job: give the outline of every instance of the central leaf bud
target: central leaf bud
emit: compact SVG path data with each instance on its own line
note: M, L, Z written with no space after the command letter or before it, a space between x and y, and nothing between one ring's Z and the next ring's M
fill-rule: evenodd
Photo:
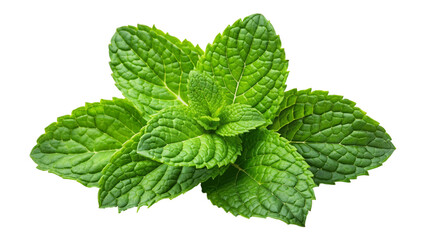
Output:
M198 118L197 121L204 129L208 131L212 130L216 130L218 127L220 123L220 118L218 117L204 116L202 116Z

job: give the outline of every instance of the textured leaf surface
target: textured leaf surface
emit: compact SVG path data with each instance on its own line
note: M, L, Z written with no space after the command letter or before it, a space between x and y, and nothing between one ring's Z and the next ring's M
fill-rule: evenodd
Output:
M227 104L236 103L247 104L255 108L262 113L267 121L271 121L275 116L278 110L284 94L285 82L288 73L286 72L288 63L285 59L285 55L284 51L281 47L281 41L269 21L267 21L263 15L256 14L246 17L243 21L239 20L232 25L227 27L224 32L216 37L212 45L208 45L205 54L198 63L197 69L207 72L213 76L218 85L223 88L224 96Z
M235 163L231 165L223 175L211 180L202 183L202 188L214 205L221 207L235 215L240 215L246 217L270 217L278 219L290 224L294 224L303 226L307 215L311 207L314 194L312 189L315 185L311 178L312 173L307 170L309 166L297 152L295 148L289 144L287 140L280 138L278 134L264 129L253 131L243 136L243 150L242 154Z
M33 149L31 153L32 159L38 164L38 168L42 170L47 170L60 176L67 179L74 179L86 186L97 186L102 170L116 151L121 148L123 143L139 132L146 123L138 110L129 102L123 99L115 99L111 100L102 100L98 103L88 103L83 107L78 108L73 111L71 115L59 117L57 122L50 125L46 128L45 133L37 139L37 144Z
M164 33L154 27L151 28L143 25L138 25L138 27L128 26L118 28L111 41L110 48L110 56L111 60L110 64L116 84L125 97L132 101L138 108L151 115L162 109L170 106L186 104L188 100L187 93L187 88L188 74L195 66L200 56L203 52L198 46L194 47L188 40L180 41L174 37Z
M172 107L164 110L155 115L148 123L144 136L142 138L138 147L138 153L148 158L174 166L196 166L197 168L208 167L206 168L220 167L234 162L241 151L241 141L238 136L234 137L223 137L205 130L195 119L195 114L187 107Z
M198 71L192 71L189 76L188 91L189 89L189 104L192 108L198 112L203 115L209 116L216 117L223 106L223 102L222 95L220 90L211 77L206 74L199 73Z
M207 169L206 168L198 169L194 167L175 167L164 164L145 158L137 153L137 146L140 140L142 134L140 133L124 144L122 149L113 156L110 162L103 171L103 176L100 181L99 200L100 207L118 207L120 211L135 207L150 206L162 199L175 197L186 192L206 180L219 174L219 168Z
M232 104L225 107L223 111L219 117L221 121L220 124L221 124L217 130L216 133L223 136L234 136L243 133L247 132L260 126L265 124L266 122L263 116L259 111L254 108L252 108L248 105L242 104Z
M361 175L368 175L367 170L380 166L391 155L395 148L391 142L391 138L379 124L368 116L351 101L343 98L342 96L330 95L326 92L306 90L301 91L293 90L286 92L286 96L281 106L282 110L270 128L278 132L295 146L311 167L309 168L314 174L314 179L317 184L323 183L334 184L337 180L346 182Z

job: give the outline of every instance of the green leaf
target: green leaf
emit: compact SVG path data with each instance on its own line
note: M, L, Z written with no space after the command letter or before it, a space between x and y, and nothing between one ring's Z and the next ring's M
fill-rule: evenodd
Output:
M98 103L88 103L83 107L78 108L73 111L71 115L63 116L58 118L57 122L51 124L45 129L45 133L38 138L37 144L33 149L30 155L33 160L38 164L37 168L54 173L66 179L74 179L86 186L90 187L97 186L101 176L101 172L108 162L113 154L120 149L125 142L138 132L146 124L141 114L131 103L124 99L115 99L111 100L102 100Z
M221 121L216 133L222 136L233 136L241 134L265 124L266 122L263 116L259 111L254 108L252 108L248 105L242 104L233 104L226 106L219 116Z
M188 87L189 91L188 95L189 99L189 106L198 112L203 115L214 117L218 116L219 113L223 106L222 95L220 89L216 85L212 78L206 74L203 74L197 71L192 71L189 75L189 80Z
M217 84L223 88L223 92L226 104L238 103L247 104L256 109L264 115L265 119L269 122L274 118L278 110L284 94L285 85L285 81L288 74L287 69L288 63L285 59L285 55L284 51L281 47L281 42L279 37L270 23L262 14L255 14L235 22L232 26L228 26L222 34L217 36L212 45L208 45L205 53L197 65L197 69L208 73L213 76Z
M104 208L109 207L117 207L122 211L133 207L150 206L162 199L169 198L171 199L190 190L202 182L212 177L216 177L222 169L216 168L208 169L204 168L198 169L194 167L175 167L171 166L147 159L137 153L137 146L142 135L141 132L124 144L122 149L115 154L108 165L104 168L102 177L99 184L100 188L98 196L100 207Z
M139 109L151 115L164 108L177 105L184 105L188 102L187 89L188 74L195 67L199 57L203 52L198 46L194 47L189 41L185 40L182 42L176 38L155 28L142 25L138 25L137 27L129 26L120 27L112 38L111 43L109 48L111 61L110 64L116 84L125 97L132 101Z
M148 158L173 166L194 166L198 168L208 167L206 168L220 167L234 162L241 151L241 141L238 136L232 137L223 137L206 130L197 122L195 113L188 107L170 107L158 113L149 121L144 134L138 146L138 153Z
M258 217L269 217L281 220L289 224L304 225L307 214L311 207L314 196L313 188L315 185L312 179L312 173L307 170L309 166L297 152L295 148L289 144L287 140L280 138L278 134L265 129L259 129L246 134L242 137L243 141L243 150L242 154L238 159L223 175L211 180L202 183L202 189L214 205L218 206L235 215L240 215L248 218L253 216Z
M378 167L389 158L395 148L390 137L379 123L367 116L365 112L355 106L355 103L340 96L328 95L328 92L307 90L299 91L294 89L285 93L285 98L281 106L281 112L270 128L278 132L291 143L306 160L310 166L310 170L314 173L314 181L318 184L322 183L333 184L338 181L348 182L360 175L368 175L367 170Z

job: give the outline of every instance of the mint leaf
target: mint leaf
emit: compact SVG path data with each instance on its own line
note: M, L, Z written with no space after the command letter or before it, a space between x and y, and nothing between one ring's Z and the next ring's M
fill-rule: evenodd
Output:
M259 129L251 132L243 136L243 150L242 154L238 159L223 175L211 180L202 183L202 189L207 195L214 205L218 206L235 215L240 215L246 217L269 217L278 219L290 224L294 224L304 226L305 220L314 198L314 193L312 189L315 185L311 178L312 173L306 169L309 167L303 159L297 152L295 148L290 145L287 140L280 138L278 134L264 129Z
M387 160L395 149L390 137L379 123L367 116L365 112L355 106L355 103L340 96L328 95L328 92L307 90L299 91L294 89L285 93L285 98L281 106L281 112L270 128L278 132L291 143L306 160L310 166L310 170L314 173L314 181L318 184L322 183L333 184L338 181L348 182L360 175L368 175L367 171L377 167Z
M112 38L111 43L109 48L110 52L112 74L117 86L121 91L125 97L132 101L139 109L151 115L164 108L177 105L184 105L188 102L187 89L188 74L195 66L200 56L203 52L198 46L194 47L188 40L180 41L174 37L164 33L154 27L151 28L143 25L139 25L136 27L130 26L120 27Z
M241 141L238 136L232 137L223 137L211 132L207 131L195 120L196 114L187 107L171 107L159 112L148 123L143 136L138 147L138 153L148 158L173 166L194 166L198 168L208 167L206 168L220 167L234 162L241 151Z
M38 138L37 144L33 149L30 155L33 160L37 163L40 170L45 170L58 175L66 179L74 179L86 186L90 187L97 186L102 170L116 151L120 149L125 142L138 132L146 123L143 119L142 115L128 100L115 98L112 100L102 100L98 103L88 103L83 107L78 108L73 111L71 115L63 116L58 118L57 122L53 123L46 128L45 133Z
M186 40L182 41L155 28L142 25L119 27L113 37L109 49L113 78L126 99L102 100L98 103L89 103L47 127L31 152L31 156L41 170L46 170L68 179L73 179L87 186L99 186L99 206L103 208L116 206L121 211L134 207L149 206L165 198L173 198L202 183L202 188L212 203L235 215L277 218L287 223L303 226L314 199L313 187L322 183L333 184L337 181L349 181L360 175L368 175L367 170L380 166L395 150L390 137L384 129L351 101L324 91L292 90L285 92L288 62L279 37L268 20L262 14L253 14L229 26L203 51Z
M214 117L218 116L219 112L223 106L222 95L220 89L216 85L212 78L206 74L203 74L197 71L192 71L189 75L189 79L188 88L189 92L188 94L190 107L199 112L200 114Z
M242 104L232 104L227 106L226 106L219 116L219 118L221 121L216 133L223 136L235 136L239 134L247 132L260 126L265 124L266 122L263 116L259 111L254 108L252 108L248 105Z
M232 25L227 27L221 36L220 33L215 39L212 45L208 45L205 53L199 61L197 65L197 69L208 73L213 76L217 84L223 88L224 96L226 104L238 103L247 104L256 109L264 115L265 119L269 122L274 118L278 110L284 94L285 82L288 72L286 71L288 63L285 59L285 55L284 51L281 47L281 42L279 37L270 23L262 14L255 14L245 18L243 21L239 20Z
M197 169L194 167L175 167L171 166L147 159L137 153L137 146L142 135L140 132L123 145L122 149L115 154L111 159L110 163L104 168L102 177L99 183L100 187L99 194L99 204L101 208L112 207L117 207L122 211L133 207L150 206L162 199L169 198L171 199L188 191L204 181L219 174L219 168L206 169L206 168Z

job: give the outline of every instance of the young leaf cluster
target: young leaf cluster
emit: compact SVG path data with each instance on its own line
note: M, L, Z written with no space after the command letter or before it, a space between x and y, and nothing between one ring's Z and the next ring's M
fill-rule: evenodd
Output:
M182 41L153 27L141 25L118 28L109 45L112 76L125 98L108 100L86 104L48 126L30 154L40 170L46 170L67 179L73 179L88 187L99 187L99 207L118 207L119 211L135 207L150 206L161 199L177 197L201 183L202 189L213 204L235 215L276 218L290 224L303 226L315 198L313 188L321 184L333 184L339 181L347 182L382 164L395 149L387 132L351 101L323 91L295 90L285 91L288 65L280 39L269 21L262 14L254 14L229 26L208 45L205 51L186 40Z

